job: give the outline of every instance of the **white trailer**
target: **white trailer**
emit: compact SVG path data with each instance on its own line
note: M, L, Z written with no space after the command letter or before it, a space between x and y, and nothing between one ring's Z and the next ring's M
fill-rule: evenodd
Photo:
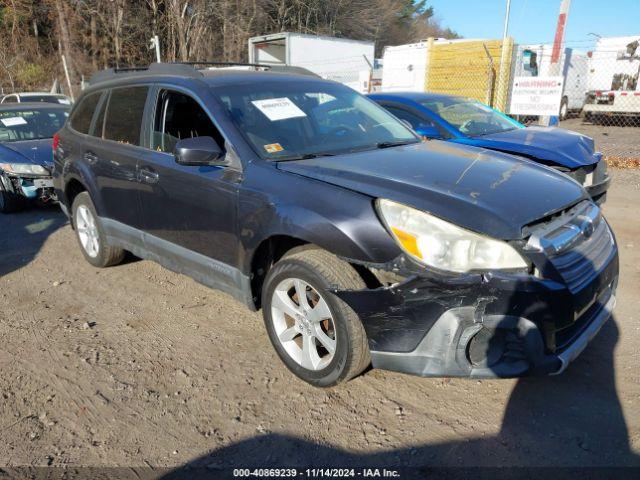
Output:
M322 77L345 84L358 91L368 91L368 76L360 73L370 71L374 63L374 42L324 36L319 36L288 32L274 34L253 37L248 40L248 55L250 63L273 65L286 65L303 67Z
M580 112L584 105L586 93L588 89L589 71L589 59L586 53L565 47L559 60L561 75L564 79L562 96L559 115L561 119L565 119L569 112ZM550 76L553 45L549 44L539 44L535 45L519 45L514 52L515 59L513 68L512 77L533 76Z
M631 36L599 38L595 49L591 54L589 65L589 83L584 110L586 118L592 118L602 115L624 115L635 116L640 115L640 35Z
M428 50L426 41L416 43L396 46L388 46L384 48L383 56L382 79L381 91L424 91L425 85L426 70L428 61Z

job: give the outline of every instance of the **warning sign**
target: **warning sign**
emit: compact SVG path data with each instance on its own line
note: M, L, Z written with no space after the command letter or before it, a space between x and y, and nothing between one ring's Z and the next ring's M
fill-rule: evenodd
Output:
M512 90L510 108L509 113L515 115L558 116L562 95L563 87L563 77L515 77Z

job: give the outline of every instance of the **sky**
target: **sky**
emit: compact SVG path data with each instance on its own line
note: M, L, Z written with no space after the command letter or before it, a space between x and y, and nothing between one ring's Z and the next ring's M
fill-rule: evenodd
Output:
M583 47L587 49L595 44L595 37L588 33L593 33L603 36L611 36L640 35L640 0L610 0L606 2L599 0L572 0L565 35L566 45L576 48ZM427 4L434 7L436 17L444 27L448 27L467 38L502 38L506 0L429 0ZM552 43L561 0L512 0L508 34L513 37L516 43Z

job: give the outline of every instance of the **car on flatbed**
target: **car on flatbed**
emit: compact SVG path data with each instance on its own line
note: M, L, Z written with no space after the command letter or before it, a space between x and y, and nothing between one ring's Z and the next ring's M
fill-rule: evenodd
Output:
M0 213L9 213L33 203L47 203L55 200L51 170L53 166L53 153L52 146L54 134L62 128L68 116L70 106L43 103L0 104Z
M618 274L618 254L614 236L600 210L581 186L555 170L506 154L442 141L424 142L407 126L372 101L345 86L315 77L265 71L198 69L188 65L153 64L146 69L124 72L99 72L75 106L65 127L60 131L55 152L54 184L62 208L69 217L85 259L98 268L120 263L127 251L228 293L253 310L261 309L268 335L279 357L295 375L322 388L346 381L370 366L426 376L509 377L560 373L581 352L612 313Z
M490 107L475 100L459 96L436 93L412 92L380 92L368 96L399 118L409 123L423 138L445 140L455 143L474 146L517 155L548 166L562 172L584 186L595 202L599 204L604 203L610 182L607 166L600 152L596 152L593 139L585 135L557 127L526 126Z

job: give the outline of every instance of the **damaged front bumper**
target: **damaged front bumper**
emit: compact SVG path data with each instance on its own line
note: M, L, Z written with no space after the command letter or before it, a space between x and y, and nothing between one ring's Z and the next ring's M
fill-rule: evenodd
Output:
M48 201L55 200L55 194L52 176L46 175L34 175L7 173L0 174L0 180L3 184L5 191L18 197L33 200Z
M614 244L605 265L595 272L591 281L577 292L561 281L546 279L527 274L491 273L465 275L443 279L413 275L391 286L357 291L335 291L336 295L348 304L360 317L368 337L373 367L424 376L502 377L502 378L560 373L578 356L610 316L615 304L615 292L618 276L618 255Z

